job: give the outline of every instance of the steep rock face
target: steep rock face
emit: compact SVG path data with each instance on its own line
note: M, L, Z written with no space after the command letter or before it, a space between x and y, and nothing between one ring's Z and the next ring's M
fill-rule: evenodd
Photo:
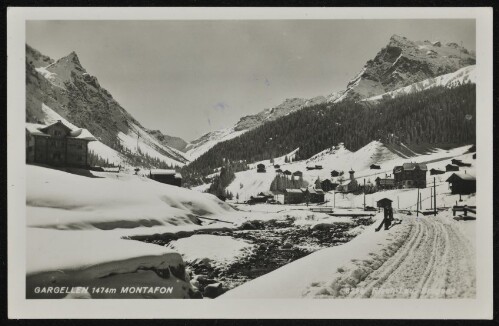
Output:
M338 102L344 100L360 100L395 90L427 79L454 72L462 68L476 63L475 54L455 43L450 43L443 45L439 42L421 41L413 42L404 37L393 35L387 46L377 53L374 59L368 61L362 69L348 84L344 91L331 94L327 100L331 102Z
M180 151L184 151L187 145L187 142L183 139L179 137L171 136L164 134L159 130L147 130L147 131L150 135L154 137L164 145L174 148Z
M139 158L143 153L166 163L178 165L186 163L187 159L178 151L171 148L149 134L142 125L127 112L112 96L107 90L100 86L97 78L87 73L75 52L54 62L48 57L44 59L39 52L27 46L26 51L26 102L27 122L44 122L45 116L42 108L43 104L49 107L65 119L76 125L87 129L100 141L114 150ZM53 62L46 66L39 66L46 62Z
M26 44L26 61L32 66L36 68L43 67L47 66L53 63L55 61L53 59L47 56L42 54L38 51Z

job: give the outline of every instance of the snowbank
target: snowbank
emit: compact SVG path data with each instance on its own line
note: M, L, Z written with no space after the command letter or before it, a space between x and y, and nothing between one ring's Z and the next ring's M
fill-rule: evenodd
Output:
M254 246L246 241L238 239L235 239L229 236L221 236L205 234L198 235L193 235L187 238L172 241L168 244L167 248L175 251L181 254L185 262L204 261L209 261L212 267L221 266L231 262L250 252Z
M219 200L214 196L156 182L152 180L135 176L117 174L116 179L104 178L91 178L36 166L27 166L27 218L28 226L59 229L98 229L133 228L141 226L153 226L187 224L193 224L196 220L195 216L225 215L234 211L231 207Z

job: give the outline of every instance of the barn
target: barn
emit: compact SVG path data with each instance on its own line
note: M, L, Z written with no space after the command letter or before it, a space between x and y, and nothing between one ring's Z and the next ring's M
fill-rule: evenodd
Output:
M444 174L445 172L446 171L435 169L436 168L432 168L430 171L430 175L435 175Z
M310 188L306 190L305 195L309 200L309 202L314 203L323 203L325 200L325 195L322 189L316 189Z
M151 179L162 183L171 185L181 187L182 179L181 175L174 170L164 169L151 169L149 173L149 178Z
M393 201L387 198L383 198L383 199L377 201L377 207L380 208L391 207Z
M446 181L450 186L452 194L470 194L476 192L476 177L470 174L464 173L453 173Z
M284 204L296 204L305 202L305 196L304 192L300 189L285 189L284 192Z
M85 168L89 168L88 157L88 143L97 140L85 129L75 128L59 120L57 122L47 125L26 123L26 163L36 163L45 164L53 166L65 166Z
M282 173L288 176L292 175L292 172L288 170L286 170Z
M292 175L298 177L303 177L303 172L299 171L295 171Z
M326 179L321 182L321 186L322 190L326 191L326 192L330 191L335 190L338 185L338 183L336 183L329 179Z
M370 169L381 169L380 165L372 164L370 165Z
M451 164L447 164L446 166L446 170L447 172L452 171L459 171L459 166Z
M392 178L381 178L379 177L375 179L376 185L378 189L391 189L395 188L395 180Z
M265 173L266 171L265 165L261 163L257 165L257 173Z

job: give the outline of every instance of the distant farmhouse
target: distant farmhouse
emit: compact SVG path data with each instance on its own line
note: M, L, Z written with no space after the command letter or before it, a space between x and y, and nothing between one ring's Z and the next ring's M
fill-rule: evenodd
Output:
M430 175L435 175L444 174L445 172L446 171L435 169L436 168L432 168L430 171Z
M88 167L88 143L96 140L86 129L78 128L72 128L60 120L52 124L46 125L26 123L26 159L27 163L34 163L45 164L53 166L82 167Z
M325 195L324 191L320 189L306 188L302 188L300 189L285 189L284 194L284 204L296 204L308 202L313 203L321 203L325 201Z
M382 189L391 189L395 188L395 181L393 178L389 178L387 177L383 178L377 177L375 180L376 183L376 187L381 190Z
M257 173L265 173L266 171L265 165L261 163L257 165Z
M292 175L297 177L301 177L303 176L303 172L299 171L295 171Z
M322 190L327 192L330 191L335 190L338 185L338 183L334 182L333 181L329 179L326 179L321 182L321 186Z
M323 191L324 190L318 189L309 188L305 190L305 195L311 203L323 203L325 200L325 195Z
M450 185L452 195L453 194L470 194L476 192L476 180L475 176L469 174L463 173L454 173L446 180Z
M446 170L447 172L452 171L459 171L459 166L451 164L447 164L446 166Z
M381 169L380 165L372 164L371 163L370 169Z
M356 191L359 187L358 183L354 176L355 171L354 170L350 170L349 172L350 176L349 180L343 182L337 187L338 191L347 193Z
M395 186L398 188L426 188L426 178L427 168L426 164L422 163L405 163L401 166L395 166L393 171L395 182Z
M302 191L301 189L285 189L284 192L284 204L294 204L303 203L305 200L305 195Z
M149 175L150 179L166 184L172 185L176 186L181 187L182 181L182 176L174 170L162 169L151 169Z

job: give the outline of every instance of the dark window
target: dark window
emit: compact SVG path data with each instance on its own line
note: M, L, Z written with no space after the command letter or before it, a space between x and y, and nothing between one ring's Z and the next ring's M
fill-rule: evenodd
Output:
M78 157L78 161L81 161L79 162L83 161L83 157L81 155L79 156Z

